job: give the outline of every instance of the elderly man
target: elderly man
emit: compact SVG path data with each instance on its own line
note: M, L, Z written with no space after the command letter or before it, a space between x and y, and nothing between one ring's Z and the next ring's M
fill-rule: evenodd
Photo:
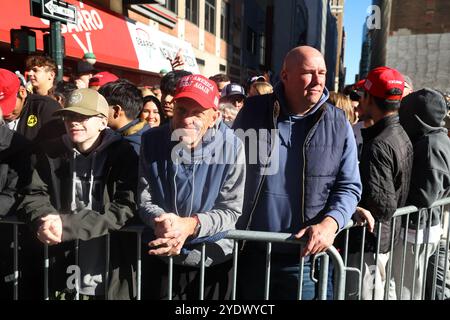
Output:
M327 103L328 92L325 86L326 67L322 54L312 47L302 46L291 50L285 58L281 75L281 82L276 86L273 94L252 97L248 99L235 121L234 128L246 130L255 129L259 131L258 139L260 144L266 144L271 151L268 157L256 157L247 150L257 143L251 141L246 145L247 163L247 178L243 214L238 224L239 228L261 231L294 233L297 239L307 235L308 241L300 253L297 245L272 246L271 299L296 299L298 288L299 255L305 257L303 293L302 299L313 299L316 294L316 288L309 275L311 265L309 256L324 251L332 245L336 233L345 226L354 212L360 198L361 186L357 162L357 150L351 126L342 111ZM249 242L244 246L240 262L239 274L241 278L238 283L241 299L262 299L264 291L265 261L265 246Z
M143 294L145 298L160 299L167 298L167 260L164 256L174 256L175 272L173 291L173 299L199 299L198 279L200 275L201 241L206 243L206 266L205 299L220 299L229 298L232 242L218 236L221 232L233 229L242 209L245 178L245 157L242 143L221 120L218 105L219 98L217 86L214 82L200 75L190 75L184 77L179 81L174 98L173 118L170 123L150 130L143 135L140 162L138 191L140 195L140 215L142 220L152 228L148 245L150 249L146 258L151 266L149 275L144 274L145 285Z

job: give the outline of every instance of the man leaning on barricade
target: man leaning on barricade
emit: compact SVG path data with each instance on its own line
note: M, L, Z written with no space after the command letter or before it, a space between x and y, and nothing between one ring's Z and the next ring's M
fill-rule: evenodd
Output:
M392 279L387 279L386 266L392 257L391 246L391 236L398 242L400 229L400 221L396 221L395 228L391 233L392 218L397 208L404 207L408 195L413 158L413 149L409 138L399 122L398 111L404 88L404 78L397 70L386 67L379 67L370 71L364 82L364 94L360 101L361 108L374 120L374 126L362 129L363 144L360 165L361 180L363 184L363 192L356 215L364 218L371 214L381 225L372 232L367 233L365 239L365 245L361 252L362 240L362 230L358 227L350 230L348 266L360 269L361 274L354 272L347 272L347 299L383 299L385 295L385 285L389 287ZM396 296L390 292L391 298Z
M18 202L17 191L22 187L28 183L31 176L30 151L30 142L20 134L10 129L2 117L9 117L14 110L20 85L17 75L5 69L0 69L0 179L0 220L7 218L13 218L16 213ZM11 299L13 296L13 286L16 275L13 266L13 251L14 245L10 242L13 238L12 225L4 224L0 224L0 299Z
M336 233L346 226L360 198L361 186L357 162L357 149L351 126L343 111L327 103L328 91L325 87L326 67L322 54L312 47L302 46L293 49L286 55L278 84L273 93L248 98L232 126L243 134L255 132L255 141L243 135L246 147L247 175L243 215L238 223L240 229L294 234L293 238L306 238L306 243L301 250L299 245L285 244L272 244L269 299L297 299L299 292L305 300L318 298L318 286L312 279L314 255L326 251L333 243ZM238 299L263 299L265 291L266 263L266 244L247 241L243 246L238 262ZM303 290L299 290L300 272L300 256L304 258ZM331 269L329 273L327 298L332 299ZM253 147L258 145L260 149L258 154Z
M242 211L245 179L245 157L242 143L224 123L218 110L219 96L216 83L200 75L188 75L179 80L173 101L173 116L170 122L150 130L143 134L140 157L138 192L141 218L151 229L145 233L144 262L148 267L143 269L143 299L200 299L199 281L202 274L202 245L205 245L205 265L204 299L222 300L231 298L232 251L233 247L233 240L224 239L227 231L235 228L235 224ZM168 267L171 262L169 256L173 256L173 288L168 287Z
M29 224L38 240L47 246L50 260L48 294L50 298L72 299L78 294L85 299L129 299L134 297L133 264L135 258L131 257L129 247L134 247L135 241L125 243L119 234L110 232L120 229L134 216L136 205L134 200L137 184L137 157L131 146L118 134L107 128L107 120L109 109L107 101L97 91L90 89L78 89L72 93L65 108L55 112L63 120L67 133L61 137L48 141L38 150L31 183L21 190L22 201L20 207L23 211L25 221ZM34 283L44 283L37 273ZM43 257L47 249L42 246L38 249Z
M442 94L434 90L426 88L411 93L402 100L399 112L400 122L411 140L414 150L414 160L410 187L407 204L422 208L429 208L435 201L450 195L450 141L447 136L447 131L443 126L443 121L447 114L447 105ZM403 239L405 238L405 228L408 223L408 232L406 236L406 241L396 244L395 249L393 268L397 299L414 300L422 300L424 296L424 278L427 274L428 260L434 253L438 247L442 232L441 225L441 212L439 207L435 207L413 213L408 216L403 217L403 229L401 234ZM405 260L401 261L405 250Z

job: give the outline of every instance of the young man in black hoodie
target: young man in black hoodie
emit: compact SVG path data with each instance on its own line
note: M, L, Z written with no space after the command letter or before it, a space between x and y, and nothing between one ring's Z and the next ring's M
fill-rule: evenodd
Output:
M54 254L55 270L59 272L53 290L68 292L76 291L87 296L104 297L115 299L128 299L134 296L132 285L133 259L130 255L129 247L134 245L124 241L122 234L110 233L121 228L133 217L136 205L134 200L137 183L137 157L131 146L118 134L107 128L108 103L97 91L89 89L78 89L73 92L69 99L67 107L56 112L63 120L68 134L45 144L37 155L37 162L34 170L31 184L24 188L22 207L38 239L43 243L51 246L56 245L50 252ZM78 240L78 262L73 258L74 246L73 240ZM110 263L106 269L106 254L110 237ZM78 280L79 288L74 281ZM78 271L80 276L76 280Z
M400 117L400 122L411 140L414 150L414 160L409 194L407 204L422 208L430 207L434 202L449 195L450 191L450 141L447 135L447 131L443 126L445 117L447 113L447 106L443 96L435 90L425 88L410 94L403 99L399 113ZM403 249L403 243L399 243L396 247L396 254L394 258L394 275L396 284L397 298L408 300L422 300L424 292L423 283L423 278L426 274L426 263L436 250L442 233L439 206L421 213L420 219L417 213L409 215L409 222L404 219L403 228L407 222L409 225L406 246L406 253L404 269L403 289L400 285L402 270L401 262ZM417 265L415 261L415 251L416 235L418 240L418 256ZM413 291L413 281L415 277L415 283ZM399 295L402 289L402 296Z

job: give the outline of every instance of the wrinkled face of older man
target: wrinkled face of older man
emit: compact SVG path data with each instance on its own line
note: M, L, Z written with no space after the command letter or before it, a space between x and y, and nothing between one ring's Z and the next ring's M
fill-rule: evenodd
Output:
M322 55L318 52L312 51L313 52L295 54L291 57L286 59L284 67L282 71L281 78L284 85L286 95L295 98L306 106L311 106L317 103L320 99L324 91L326 79L326 66Z
M176 134L181 142L192 148L197 146L208 129L214 126L215 123L220 114L219 111L212 109L205 109L200 104L193 100L188 98L180 98L175 101L174 111L172 121L172 129L176 130Z

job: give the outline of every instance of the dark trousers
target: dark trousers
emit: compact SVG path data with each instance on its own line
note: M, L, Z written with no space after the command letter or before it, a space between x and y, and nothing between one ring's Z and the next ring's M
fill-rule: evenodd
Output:
M143 258L142 269L142 299L155 300L168 299L168 264L159 257L149 255L143 251L142 260ZM232 271L232 262L231 260L219 265L205 268L204 299L209 300L226 300L231 297ZM200 269L194 267L180 266L173 264L173 273L172 300L198 300L200 289Z
M249 300L260 300L264 299L264 295L266 271L266 257L264 252L244 252L239 256L238 265L238 299ZM269 293L269 299L274 300L293 300L297 299L298 292L299 272L299 259L293 255L277 254L272 254ZM305 258L303 273L302 300L313 300L318 298L318 284L311 279L311 275L312 259ZM327 283L327 300L333 299L333 285L332 281L333 275L333 270L331 261L330 260ZM319 271L316 266L315 278L319 279Z
M44 295L44 272L44 254L43 245L37 240L35 236L26 225L19 225L18 230L18 298L22 300L30 300L43 299ZM0 299L12 300L14 297L14 279L13 224L0 224Z
M441 240L438 247L436 251L430 258L428 264L427 272L426 289L426 299L431 299L432 295L432 287L434 276L436 276L435 300L446 299L446 300L450 299L450 252L448 253L447 258L447 270L445 270L445 264L446 242L445 240ZM436 255L438 255L439 251L439 256L437 262L437 271L435 275L434 274Z

